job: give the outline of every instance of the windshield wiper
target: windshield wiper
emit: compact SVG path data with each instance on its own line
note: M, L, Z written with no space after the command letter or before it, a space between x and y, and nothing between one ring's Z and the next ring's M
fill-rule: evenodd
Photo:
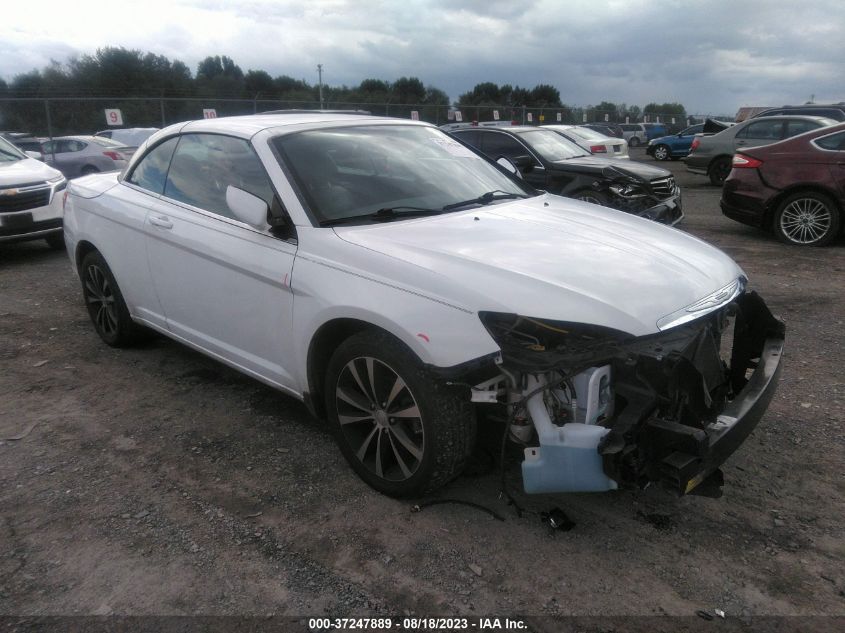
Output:
M511 193L500 190L496 190L487 192L476 198L450 204L443 207L443 211L446 211L473 204L478 204L485 205L497 200L516 199L521 199L529 197L527 194Z
M320 221L320 226L330 226L354 222L367 219L377 221L388 221L393 219L418 216L437 215L442 213L444 209L434 209L410 206L396 206L392 207L381 208L373 212L364 214L328 219Z

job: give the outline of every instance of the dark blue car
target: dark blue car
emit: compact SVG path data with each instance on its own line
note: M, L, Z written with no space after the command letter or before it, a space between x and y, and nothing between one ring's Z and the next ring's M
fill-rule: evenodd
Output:
M703 124L698 124L686 128L676 135L672 135L664 136L650 140L647 149L647 154L651 155L657 160L675 160L684 157L688 154L695 135L703 132Z

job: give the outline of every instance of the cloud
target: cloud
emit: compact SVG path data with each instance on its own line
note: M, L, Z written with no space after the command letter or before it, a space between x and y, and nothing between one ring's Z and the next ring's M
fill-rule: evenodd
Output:
M841 78L845 73L845 2L809 0L798 7L756 0L693 2L666 0L662 3L588 0L518 2L510 0L408 0L404 2L344 0L277 1L273 0L147 0L143 5L117 0L106 5L100 2L50 3L50 20L44 20L37 1L4 6L4 26L0 28L0 76L6 78L47 64L53 58L65 61L70 54L89 54L106 44L147 50L186 62L192 70L205 55L228 54L244 69L265 69L272 75L285 74L316 82L316 63L324 64L324 81L332 85L354 85L369 77L389 79L413 75L446 91L454 99L483 80L529 87L542 82L558 87L565 102L581 106L603 100L643 105L649 101L680 101L690 112L730 114L744 104L776 105L806 101L810 97L845 100Z

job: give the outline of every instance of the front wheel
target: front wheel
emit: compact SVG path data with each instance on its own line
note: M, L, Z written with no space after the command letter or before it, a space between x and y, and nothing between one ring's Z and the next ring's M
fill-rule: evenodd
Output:
M774 217L774 227L777 237L783 242L788 244L822 246L829 244L839 233L841 219L839 211L833 200L824 194L809 191L796 193L784 199L778 207Z
M342 453L357 474L375 490L393 497L419 496L440 488L461 473L475 441L475 419L469 396L460 389L448 385L423 367L409 349L389 334L375 331L364 331L349 338L338 347L328 366L325 393L326 409Z
M727 157L720 157L714 160L713 160L708 169L708 174L711 184L718 186L722 186L727 178L732 168L731 159Z
M133 322L120 290L110 269L101 254L93 250L84 257L80 266L83 295L89 315L97 333L104 342L113 347L124 347L134 344L144 337L146 330Z
M669 160L671 157L669 147L662 144L657 146L654 150L653 155L656 160L663 161Z

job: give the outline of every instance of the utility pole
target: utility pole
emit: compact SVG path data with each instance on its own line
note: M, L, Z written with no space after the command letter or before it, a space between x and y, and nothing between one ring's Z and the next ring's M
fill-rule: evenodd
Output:
M323 98L322 70L322 64L318 64L317 66L319 82L319 93L320 107L321 111L324 107Z

